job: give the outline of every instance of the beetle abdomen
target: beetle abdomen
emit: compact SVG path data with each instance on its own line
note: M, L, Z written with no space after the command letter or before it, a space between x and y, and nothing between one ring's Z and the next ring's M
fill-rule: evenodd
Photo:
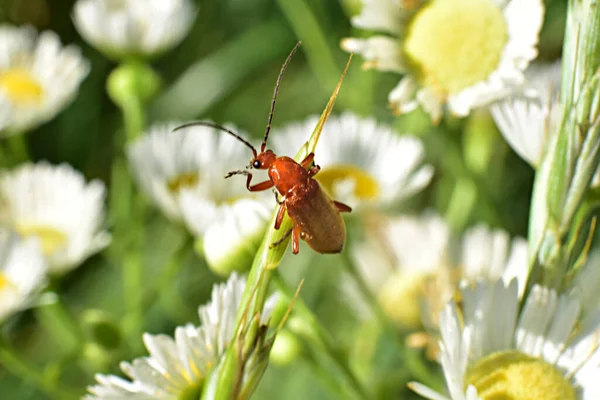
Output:
M316 180L311 178L301 184L295 186L286 197L286 206L288 214L300 231L302 239L315 251L319 253L340 253L344 247L346 235L344 220L334 203L322 189Z

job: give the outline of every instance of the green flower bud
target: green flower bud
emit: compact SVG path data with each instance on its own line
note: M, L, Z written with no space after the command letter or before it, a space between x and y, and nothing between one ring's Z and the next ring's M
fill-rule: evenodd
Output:
M137 100L143 103L147 103L158 91L160 87L161 80L157 73L148 65L140 62L129 62L121 65L112 71L107 80L107 91L112 101L120 107L125 108L130 101Z
M117 351L123 346L123 338L118 323L105 311L92 309L94 310L87 310L82 317L82 322L84 334L88 341L96 344L107 351Z
M274 365L285 366L296 360L301 355L303 350L302 345L297 336L288 330L284 329L277 334L270 355L270 360Z

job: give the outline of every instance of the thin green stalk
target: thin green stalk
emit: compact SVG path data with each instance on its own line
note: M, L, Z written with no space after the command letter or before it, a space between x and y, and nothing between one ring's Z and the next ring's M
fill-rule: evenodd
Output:
M147 310L157 298L157 295L166 291L168 286L171 285L183 265L185 259L193 242L193 238L189 236L176 248L163 267L156 278L151 284L144 296L143 307Z
M500 208L492 196L488 187L489 183L482 178L473 173L466 165L460 146L454 141L449 133L436 128L423 138L426 142L426 148L433 151L432 155L443 163L444 170L448 171L451 176L457 180L463 180L462 186L466 185L471 187L468 191L475 190L475 193L461 193L460 196L467 194L469 199L474 195L478 201L477 205L485 212L487 218L492 225L499 225L506 224L507 221L502 219L498 211ZM457 215L456 217L464 218Z
M7 144L7 158L11 165L16 165L28 161L30 158L29 151L26 139L26 135L20 132L12 134L5 139Z
M305 360L309 363L314 376L326 386L329 390L337 399L345 397L345 392L344 387L339 384L334 378L330 370L327 369L325 365L318 360L312 353L305 353L303 356Z
M70 355L76 354L80 351L83 341L83 335L80 322L65 306L58 295L56 291L46 290L45 296L54 298L52 302L48 304L43 304L34 309L35 314L41 326L49 338L49 343L53 342L63 353Z
M337 80L339 69L327 40L327 36L321 27L318 21L309 6L305 0L277 0L279 7L291 25L298 38L303 42L303 47L311 67L315 72L323 87L327 87Z
M440 388L439 380L431 372L425 363L423 357L412 349L408 348L405 342L400 335L395 325L381 307L370 288L366 284L358 270L348 251L343 251L340 256L344 260L343 264L347 272L353 279L360 291L362 296L367 302L373 313L377 319L384 332L393 338L397 348L402 357L407 368L417 380L433 388Z
M79 399L81 394L75 392L70 389L62 387L56 382L48 378L39 370L24 359L21 356L3 337L0 341L0 364L12 374L26 382L32 383L35 387L53 398L64 400Z
M124 120L126 134L128 143L134 140L142 134L145 124L145 115L143 101L137 96L131 96L128 100L123 103L122 109Z
M274 18L244 32L240 36L221 46L216 50L188 68L152 105L150 115L157 120L174 119L187 120L196 118L250 79L255 72L266 64L286 54L292 47L294 43L294 38L283 18Z
M151 75L151 71L143 65L133 63L124 65L116 69L109 79L109 87L114 100L121 109L123 116L125 131L125 138L117 133L115 137L115 144L116 158L113 164L113 183L111 193L111 206L115 213L115 238L123 242L118 255L121 263L123 280L126 312L124 323L126 331L134 348L140 348L143 320L143 296L144 292L143 275L142 249L144 241L144 227L145 203L138 192L134 188L126 163L123 144L131 142L141 135L144 129L145 120L144 99L145 95L139 87L131 82L138 82L139 77L146 72ZM126 82L131 84L116 85L120 82Z
M312 337L317 340L311 340L311 343L318 345L318 349L327 355L344 377L344 380L347 382L357 398L366 399L370 398L360 382L350 367L347 357L335 347L334 342L329 333L325 331L313 313L299 296L294 303L294 308L295 314L302 318L306 325L310 327L312 331ZM279 274L276 271L273 276L273 281L279 291L289 299L293 299L294 293Z
M222 359L218 369L209 378L212 384L206 385L202 398L209 398L219 400L229 400L234 393L235 388L239 386L240 371L244 371L245 365L245 354L239 350L249 341L257 339L257 331L250 331L257 316L261 315L264 306L272 272L280 263L289 243L289 236L284 240L286 233L293 226L288 216L284 217L279 230L274 229L277 210L275 210L271 219L270 225L272 228L268 230L256 254L248 276L240 307L237 312L235 330L235 336ZM295 160L299 161L303 159L310 153L314 151L323 129L324 125L332 111L344 78L350 64L350 58L344 71L309 139L301 148L296 155ZM263 357L269 357L270 346L264 349ZM259 368L267 368L266 360ZM213 387L216 387L216 394L211 393ZM280 243L276 246L272 246L273 243ZM258 372L263 373L264 369Z
M368 304L369 307L377 319L381 327L389 333L393 334L394 337L398 337L397 331L373 294L372 290L368 287L359 272L354 262L350 256L348 251L343 251L340 255L343 261L343 266L346 272L353 280L357 286L363 298Z

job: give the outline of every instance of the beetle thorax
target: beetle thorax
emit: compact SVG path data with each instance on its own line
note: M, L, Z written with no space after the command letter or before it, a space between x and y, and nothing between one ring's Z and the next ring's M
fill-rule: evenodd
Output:
M302 184L308 179L309 179L307 170L302 167L301 165L291 158L287 157L278 157L268 170L269 177L273 182L276 188L280 194L285 195L297 185Z

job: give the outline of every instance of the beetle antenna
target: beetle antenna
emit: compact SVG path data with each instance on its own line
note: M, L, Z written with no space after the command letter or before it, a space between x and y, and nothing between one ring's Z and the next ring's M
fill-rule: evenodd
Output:
M194 121L182 125L175 128L173 132L189 127L198 126L205 126L214 128L228 133L236 138L247 146L252 150L254 157L257 157L257 151L248 141L244 139L239 135L231 130L221 125L215 123L204 121Z
M238 170L234 171L228 172L226 176L225 175L225 179L229 178L235 175L243 175L248 176L249 174L249 172L244 170Z
M292 50L286 59L279 73L275 87L273 96L265 134L264 139L261 145L261 152L264 152L266 148L268 136L270 131L275 109L276 100L281 82L285 71L292 58L301 44L299 41Z

